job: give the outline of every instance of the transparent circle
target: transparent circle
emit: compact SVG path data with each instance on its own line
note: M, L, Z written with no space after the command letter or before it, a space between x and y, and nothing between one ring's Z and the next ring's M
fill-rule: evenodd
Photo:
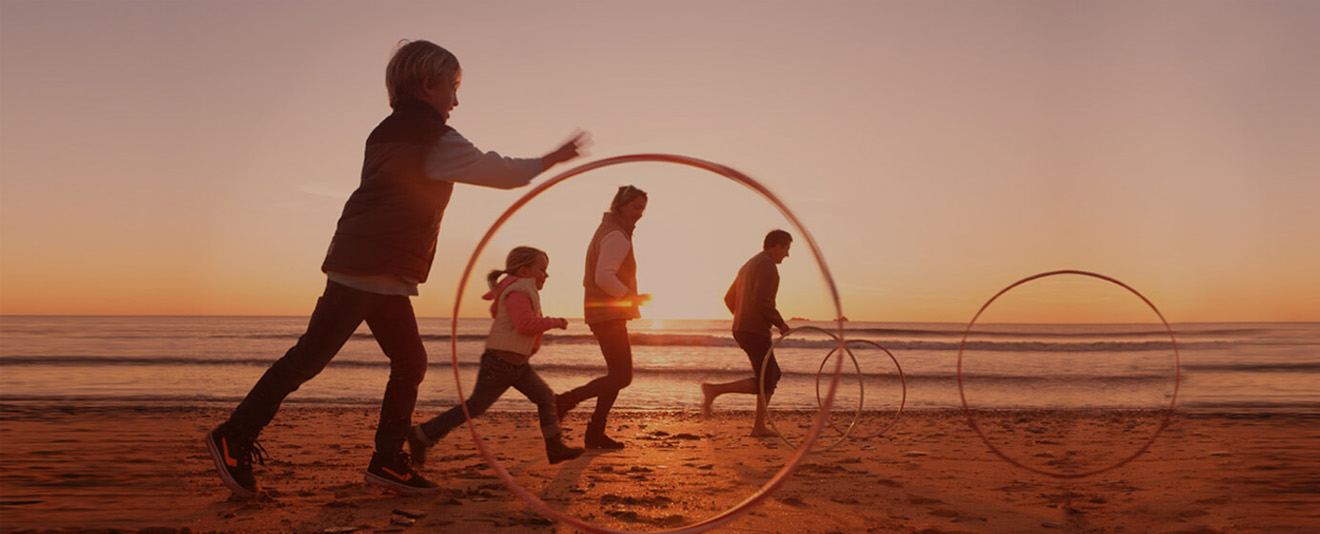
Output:
M778 337L767 351L767 357L762 359L761 366L757 373L760 392L757 400L761 408L765 413L765 420L782 441L787 444L790 448L799 449L798 445L793 443L778 427L774 421L766 401L765 373L768 368L769 356L779 344L792 334L807 331L813 331L825 334L835 340L837 344L834 350L841 348L847 353L859 375L859 389L861 371L856 359L846 346L841 335L837 335L821 328L813 326L800 326L791 329ZM828 421L829 408L835 395L843 361L840 357L826 402L821 404L821 409L817 416L818 423L821 419ZM859 394L859 407L847 429L837 441L824 448L811 451L821 452L830 450L847 440L850 432L855 426L861 415L861 403L864 397ZM802 443L801 450L808 450L815 439L810 437Z
M1135 289L1113 278L1092 272L1076 270L1059 270L1037 274L1020 280L1001 290L989 299L977 312L967 326L959 346L957 370L957 384L964 412L972 429L995 455L1013 465L1036 473L1057 478L1069 479L1086 477L1115 469L1131 462L1150 448L1158 436L1169 424L1177 401L1177 396L1180 383L1180 358L1176 339L1170 325L1152 302ZM1134 453L1109 466L1078 473L1068 473L1046 470L1026 465L1010 456L994 445L978 425L967 400L964 388L963 355L968 337L978 318L1001 296L1013 289L1034 280L1057 275L1077 275L1095 278L1119 286L1136 296L1152 310L1164 326L1169 336L1174 355L1174 387L1169 404L1155 431Z
M899 406L891 420L885 426L875 433L866 435L857 435L852 433L860 418L856 416L848 429L840 429L832 420L828 423L839 433L849 435L855 439L870 439L882 435L894 426L899 419L905 406L906 396L906 383L905 376L897 359L889 350L879 344L869 340L856 339L847 341L847 344L869 344L886 353L894 364L900 381L901 395ZM837 348L831 350L822 361L817 373L816 386L816 394L819 405L823 404L820 392L820 381L825 365L833 355L837 352ZM859 391L864 390L860 367L854 354L850 353L858 372ZM858 414L864 409L864 393L859 395Z
M476 262L497 231L521 208L548 189L574 176L603 167L628 163L651 162L679 164L709 171L752 189L772 204L786 217L808 245L825 281L835 308L839 345L843 346L842 308L835 283L817 244L808 231L786 205L765 187L745 174L725 166L692 157L663 154L635 154L607 158L569 169L541 183L516 201L492 224L475 248L462 273L455 297L451 323L451 342L452 368L457 388L456 392L477 450L505 486L515 495L540 513L579 529L591 532L615 534L632 534L632 531L615 530L595 525L556 510L516 481L487 447L466 405L459 369L458 350L458 322L464 290L471 276ZM807 456L809 447L818 437L825 425L825 416L832 402L842 366L841 358L823 408L807 435L802 448L790 458L787 464L753 495L718 515L685 527L655 532L697 533L725 524L760 504L782 485Z

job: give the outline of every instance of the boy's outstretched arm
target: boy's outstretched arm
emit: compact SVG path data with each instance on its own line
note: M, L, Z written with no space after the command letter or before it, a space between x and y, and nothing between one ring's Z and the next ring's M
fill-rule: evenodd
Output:
M574 135L569 141L554 151L541 158L543 172L560 163L566 162L581 156L584 149L590 145L590 137L587 132L579 130Z
M577 157L589 138L585 132L579 132L568 142L555 151L541 158L521 158L505 157L494 151L486 152L479 149L456 131L451 130L442 136L426 157L426 172L431 179L503 189L511 189L528 185L533 178L554 164Z

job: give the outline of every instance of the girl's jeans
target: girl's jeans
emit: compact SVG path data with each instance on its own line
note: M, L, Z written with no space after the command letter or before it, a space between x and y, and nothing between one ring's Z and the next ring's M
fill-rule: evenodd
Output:
M488 350L482 354L479 373L471 394L464 403L473 418L479 417L496 402L509 387L513 387L522 393L536 405L543 436L548 440L556 437L561 433L555 409L555 394L528 363L512 364L500 357L494 351ZM457 405L420 425L429 443L437 441L467 420L462 405Z

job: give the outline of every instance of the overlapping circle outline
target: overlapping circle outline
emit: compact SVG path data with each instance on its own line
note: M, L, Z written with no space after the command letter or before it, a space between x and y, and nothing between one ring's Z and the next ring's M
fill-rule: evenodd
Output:
M1177 342L1172 328L1154 304L1137 290L1111 277L1087 271L1075 270L1058 270L1038 274L1024 278L999 291L984 304L969 322L959 346L957 365L957 384L964 412L972 429L995 455L1013 465L1026 470L1051 477L1066 479L1082 478L1112 470L1129 463L1148 450L1162 431L1169 425L1175 408L1180 382L1180 358ZM988 307L1004 294L1013 289L1034 280L1057 275L1078 275L1096 278L1116 285L1135 295L1149 307L1161 321L1169 335L1174 355L1174 387L1169 404L1158 426L1148 439L1133 454L1122 459L1111 465L1079 473L1067 473L1036 468L1024 464L1009 456L993 444L977 424L966 397L962 370L964 349L968 337L977 320Z
M894 415L884 427L874 433L865 435L850 435L859 421L859 417L854 417L852 424L846 429L840 429L832 420L828 423L840 434L849 435L853 439L863 440L878 437L892 428L898 421L905 407L907 390L905 376L897 359L888 349L873 341L862 339L853 339L846 342L851 345L860 344L869 344L885 353L895 365L900 383L901 393L900 403ZM818 405L823 405L820 393L820 380L824 371L825 365L838 349L836 348L830 351L821 362L816 375L816 394ZM855 354L849 353L858 372L859 390L858 412L864 411L865 397L860 367Z
M792 334L807 331L814 331L825 334L836 342L836 350L841 347L850 356L855 368L860 376L860 368L856 359L846 347L842 335L838 335L821 328L807 325L793 328L778 337L767 351L766 357L762 358L760 367L757 371L757 378L760 394L757 400L760 407L765 413L765 420L781 440L791 448L799 450L799 445L795 444L779 429L772 416L767 403L766 379L765 378L770 356L782 341ZM817 418L824 418L828 421L829 406L833 400L839 376L841 374L842 358L840 359L829 394L829 403L823 404ZM856 424L860 416L860 405L859 410L855 413L852 421L848 428L837 441L821 449L812 450L811 452L821 452L830 450L846 441L849 433ZM800 449L809 450L815 439L805 440Z
M459 369L457 341L458 337L458 319L465 287L482 252L499 229L520 209L542 193L572 177L597 169L620 164L647 162L679 164L715 173L751 189L773 204L791 224L809 247L825 281L835 309L839 347L844 347L842 309L836 285L819 247L805 227L786 205L764 186L746 175L729 167L692 157L666 154L635 154L608 158L584 164L565 171L541 183L512 204L491 226L478 243L465 266L456 291L451 322L451 344L452 366L459 404L462 408L475 445L479 453L501 481L512 493L539 512L571 526L590 532L613 534L635 534L631 531L614 530L596 525L556 510L518 483L486 446L466 405ZM653 532L696 533L725 524L757 506L784 484L810 451L810 446L818 437L824 428L841 372L843 359L841 357L821 411L804 439L804 444L773 477L754 494L714 517L680 528Z

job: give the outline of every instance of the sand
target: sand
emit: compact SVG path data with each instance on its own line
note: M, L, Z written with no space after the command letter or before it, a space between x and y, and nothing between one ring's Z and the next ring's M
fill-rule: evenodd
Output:
M476 452L465 427L437 445L423 472L444 487L435 497L400 497L366 484L362 478L371 450L376 408L286 405L261 439L271 458L255 472L267 492L251 501L234 498L220 483L200 438L229 412L226 406L45 405L0 403L0 532L39 532L553 532L576 531L539 514L507 490ZM762 505L718 528L716 532L1077 533L1320 533L1320 414L1224 415L1177 413L1148 451L1122 467L1078 479L1051 478L1014 466L993 454L958 411L906 412L883 437L847 440L834 449L809 455L788 481ZM618 412L613 434L630 444L623 452L595 453L558 465L547 464L531 412L488 413L478 427L514 478L557 509L603 527L634 531L670 530L707 519L751 496L783 466L794 450L779 439L747 437L748 413L720 412L704 420L694 413ZM1074 414L1044 411L985 418L979 426L1008 456L1034 468L1075 473L1110 465L1133 453L1147 440L1158 422L1138 414ZM780 413L774 421L788 436L800 436L809 415ZM574 441L580 441L585 413L574 412L565 423ZM878 430L891 414L867 414L863 420Z

